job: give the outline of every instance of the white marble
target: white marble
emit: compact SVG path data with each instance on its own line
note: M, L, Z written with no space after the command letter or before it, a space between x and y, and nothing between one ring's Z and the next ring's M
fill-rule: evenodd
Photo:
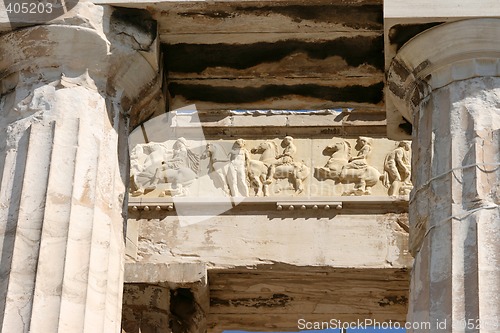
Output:
M127 107L136 100L135 94L156 78L156 73L145 58L128 45L126 38L116 39L119 32L110 15L110 9L82 1L72 14L58 24L32 27L0 36L0 115L0 277L0 332L120 332L123 277L123 201L128 173L126 146L127 124L122 106ZM135 84L131 85L128 69L136 70L141 66L151 67L140 75L134 74ZM127 32L133 33L133 25Z
M401 24L428 21L432 19L444 21L448 21L456 19L500 16L500 7L496 0L443 0L439 1L427 0L410 1L404 0L384 0L384 17L387 19L394 19Z
M497 231L500 227L500 107L500 79L495 65L491 71L483 70L500 59L497 44L500 33L500 19L479 19L450 23L427 31L412 40L401 49L389 70L390 98L413 123L413 164L415 188L410 199L410 249L415 256L410 295L409 322L447 322L447 326L440 331L434 326L425 332L464 332L463 323L471 322L482 327L473 331L483 333L498 332L498 314L500 310L500 238Z

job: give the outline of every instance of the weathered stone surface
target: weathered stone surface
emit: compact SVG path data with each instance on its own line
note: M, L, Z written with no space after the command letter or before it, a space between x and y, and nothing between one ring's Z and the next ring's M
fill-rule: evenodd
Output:
M177 262L164 263L144 262L130 261L125 264L125 274L124 279L125 283L148 283L152 284L157 283L166 283L172 286L179 285L187 285L191 283L198 283L207 284L207 271L206 264L199 262L195 263L191 262Z
M381 0L293 1L134 1L96 0L123 8L97 7L86 1L48 25L18 30L0 37L0 109L8 116L0 121L0 215L8 221L0 272L11 270L11 280L1 279L0 290L8 295L3 331L24 331L10 324L19 304L30 332L74 331L111 332L118 330L122 278L126 283L122 327L127 333L150 332L219 332L226 329L296 330L299 317L309 320L354 320L362 318L403 321L407 302L407 266L412 262L407 250L407 192L411 187L407 143L386 140L384 104L384 41ZM216 187L212 176L191 187L206 197L182 198L158 197L158 191L132 198L126 236L121 229L124 184L129 180L126 146L127 115L131 126L138 128L130 137L131 143L162 142L167 154L181 136L199 156L209 142L226 148L227 164L222 168L228 194ZM260 182L270 181L270 197L249 198L252 182L247 183L246 162L261 159L260 144L277 145L277 166L267 165ZM340 165L356 170L367 166L388 177L366 190L367 177L337 185L330 177L337 174L333 145L352 146L351 162L345 155ZM157 116L180 107L198 109L197 113L176 118L176 130L164 137L169 122ZM280 179L287 158L307 166L310 172L297 183L297 173ZM414 30L396 29L390 48L395 50L413 32L429 27L418 25ZM8 25L0 2L0 32L19 28L19 21ZM122 261L124 252L128 263L122 277ZM210 171L208 158L199 166ZM363 195L340 197L342 193ZM164 162L177 167L168 157ZM123 250L123 235L128 245Z
M154 332L171 332L175 333L198 332L206 332L209 303L207 273L206 266L201 263L179 263L165 264L143 263L127 263L125 271L125 281L123 307L122 328L125 333Z
M474 18L489 17L500 17L500 8L495 0L480 0L476 1L470 0L445 0L437 2L430 0L409 1L403 0L385 0L384 5L384 32L385 40L384 51L386 68L388 68L396 55L403 45L418 34L433 27L446 23ZM400 115L405 109L398 104L394 105L394 100L389 98L386 102L387 118L387 137L398 140L411 138L411 125L412 119L407 118L407 114ZM426 56L428 52L435 54L432 58L436 61L440 58L436 56L455 52L455 47L449 47L452 43L459 48L469 47L484 56L493 49L483 50L476 49L477 43L468 44L462 40L455 42L436 43L434 38L430 37L427 45L414 55L417 59L421 55ZM460 38L469 32L467 28L461 31L454 31L447 36L452 39ZM483 32L486 37L489 33L489 27ZM497 71L491 67L489 71ZM456 63L453 59L449 63ZM491 48L497 48L491 44ZM446 61L441 64L446 65Z
M231 122L215 125L223 131L232 127L250 127L250 134L236 140L220 135L210 140L204 140L205 122L201 122L197 112L179 113L150 120L131 134L131 192L133 196L161 197L168 196L204 197L295 196L307 198L358 195L375 195L406 196L411 189L411 150L409 142L395 142L384 139L361 136L357 139L332 136L327 133L311 138L306 131L299 138L286 135L280 139L275 133L287 133L292 126L302 128L298 122L308 120L308 124L318 125L323 116L330 120L337 119L343 129L345 118L360 122L359 117L333 110L323 110L316 113L287 110L255 110L251 111L237 110L231 118ZM236 150L245 155L239 173L235 173L234 158ZM255 126L266 129L270 135L267 140L256 140ZM190 164L192 159L197 161L195 166ZM242 189L237 191L236 184ZM397 189L393 186L398 181ZM157 142L151 142L152 137Z
M428 317L432 322L445 320L457 326L447 328L446 332L454 332L464 320L484 323L480 332L493 332L498 330L497 314L500 310L499 266L500 240L496 231L500 226L499 189L500 175L499 171L500 113L497 107L500 82L498 78L476 78L452 83L433 92L425 110L427 115L419 119L420 138L417 144L432 147L434 159L423 153L416 157L420 166L417 178L419 182L411 206L411 250L416 254L415 273L412 285L412 304L410 316L415 322ZM434 132L434 138L431 144L426 133ZM432 129L423 129L424 124ZM427 280L431 286L424 286Z
M167 140L166 135L171 139L178 137L201 137L209 139L219 139L225 137L251 139L258 137L276 137L280 132L284 136L288 135L298 138L304 137L313 138L328 138L333 136L346 137L368 136L379 137L384 137L386 133L385 113L378 113L373 110L365 112L345 108L312 110L289 110L277 109L249 110L245 109L229 110L212 110L208 111L198 110L194 104L185 108L168 112L153 118L143 123L130 134L131 150L137 144L151 142L162 142ZM166 132L165 128L168 128L169 136ZM188 109L190 113L183 112ZM201 136L198 132L202 132Z
M179 280L183 281L196 280L198 274L183 275L188 271L194 271L203 263L208 264L208 272L210 308L207 313L208 332L220 332L227 329L245 329L249 327L262 331L276 331L297 330L297 319L327 321L333 318L344 321L363 319L390 320L404 322L406 313L408 273L405 269L411 261L409 254L402 249L407 248L407 214L381 214L379 209L364 210L367 215L339 214L334 211L274 211L254 205L242 205L228 213L186 226L180 226L178 217L164 211L131 211L130 216L140 223L138 262L127 264L127 270L138 272L133 281L138 281L144 273L162 282L167 276L169 281ZM169 268L162 276L146 273L152 266L156 273L163 270L157 267ZM353 234L356 239L356 247L352 243ZM161 220L157 220L158 215L166 215Z
M171 318L170 311L171 307L170 298L170 288L160 285L136 284L125 284L124 289L122 324L122 333L141 333L168 332L172 332L170 325Z
M383 87L383 67L382 0L342 1L293 1L210 1L167 1L151 2L143 1L119 3L123 6L148 9L159 24L159 34L164 55L165 82L170 110L196 103L198 110L215 111L241 108L250 109L319 109L339 107L349 107L366 112L380 112L384 110Z
M126 112L137 99L136 94L151 87L158 75L130 41L134 37L152 42L155 36L147 33L131 24L123 31L124 18L109 8L95 6L89 2L82 2L66 17L60 19L56 24L32 27L4 34L0 38L0 173L0 248L2 261L0 267L0 327L3 332L119 332L123 275L123 214L125 189L128 173L126 134L127 130ZM142 75L135 74L142 68ZM131 69L134 79L131 84Z
M499 188L500 112L498 106L498 97L500 89L497 66L500 56L496 41L500 35L500 19L480 19L450 23L435 28L418 36L400 50L389 72L391 97L408 119L412 119L415 130L413 151L415 190L410 202L410 249L415 256L415 264L412 277L409 320L415 322L448 322L440 331L449 332L462 332L464 323L474 322L474 330L481 332L498 332L498 314L500 310L499 287L500 266L498 258L500 240L496 231L500 227ZM455 34L466 31L457 40ZM435 326L430 332L437 331Z
M211 217L207 216L204 221L195 224L180 226L178 217L174 214L163 211L157 212L130 212L132 218L140 221L138 262L168 263L177 262L202 262L213 268L220 268L236 266L250 266L280 262L298 266L357 267L405 267L411 261L408 253L404 251L406 244L406 231L398 224L399 214L375 215L346 215L324 210L283 212L264 209L260 212L243 207L220 216ZM352 248L351 235L356 235L358 247ZM160 219L149 219L160 214L165 216ZM193 212L192 218L196 219L197 212ZM189 219L189 215L182 218ZM233 230L238 230L236 235Z
M309 266L305 267L289 266L279 263L268 266L264 265L252 270L241 268L230 270L217 270L209 271L211 305L208 320L208 332L219 333L223 330L249 328L256 331L296 331L300 328L298 320L324 322L335 320L343 322L353 322L369 319L380 321L404 322L408 298L408 272L404 269L369 269L313 267Z

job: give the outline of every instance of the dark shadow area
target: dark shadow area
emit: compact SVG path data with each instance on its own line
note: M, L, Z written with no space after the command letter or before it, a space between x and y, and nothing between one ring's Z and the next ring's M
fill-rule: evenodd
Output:
M403 123L399 124L399 128L401 128L406 134L411 135L412 135L412 129L413 125L404 118L402 118Z
M163 45L162 50L165 56L164 63L167 72L194 73L200 73L204 70L211 67L226 67L236 69L246 69L262 63L269 63L278 61L290 55L300 52L307 54L312 59L324 59L334 56L339 56L344 59L349 66L356 67L366 63L384 72L383 35L374 37L366 36L342 37L329 41L322 41L310 42L299 40L288 40L271 43L263 42L248 44L187 44L183 43Z
M445 22L431 22L433 23L419 24L399 24L394 26L390 28L389 35L389 40L390 44L396 44L396 52L407 42L412 38L424 31L438 25L439 25Z
M185 84L173 82L168 85L168 89L172 98L181 96L188 100L209 102L225 104L226 103L250 103L259 101L270 98L274 98L292 95L317 98L327 100L334 102L349 102L377 104L383 102L384 95L383 91L384 87L384 82L377 83L366 87L357 85L352 86L340 87L323 86L312 84L282 85L266 85L258 87L219 87L201 84Z
M196 302L195 297L191 289L187 288L179 288L170 290L170 312L171 316L170 323L170 328L172 331L172 333L186 333L192 331L192 327L194 323L193 318L197 310Z

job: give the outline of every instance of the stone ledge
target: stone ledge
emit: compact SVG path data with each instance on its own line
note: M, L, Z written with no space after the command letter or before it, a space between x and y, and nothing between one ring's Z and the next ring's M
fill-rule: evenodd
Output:
M178 284L185 284L201 282L206 284L207 274L207 269L205 264L201 263L138 263L126 263L124 281L126 283L157 283L166 282Z
M216 198L207 197L189 198L184 197L148 198L129 198L128 206L130 211L160 211L165 210L174 212L176 204L191 204L203 207L203 206L226 205L231 204L233 208L237 206L254 208L256 207L273 210L295 210L293 209L310 210L318 209L327 210L331 209L338 211L344 209L363 209L367 208L406 209L408 206L408 196L389 197L375 196L359 196L341 197L316 197L306 198L278 197Z
M428 22L429 20L438 19L449 21L466 18L477 17L489 17L500 16L500 8L497 0L443 0L439 1L431 0L422 0L411 2L404 0L384 0L384 18L396 20L400 23Z

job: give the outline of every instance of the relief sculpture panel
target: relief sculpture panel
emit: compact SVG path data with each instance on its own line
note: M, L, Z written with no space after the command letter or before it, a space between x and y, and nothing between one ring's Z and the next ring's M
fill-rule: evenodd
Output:
M350 143L344 140L331 146L327 146L324 151L327 154L331 154L327 164L323 167L315 167L316 177L319 180L332 179L336 184L340 183L347 184L353 184L353 188L351 188L342 193L342 195L369 195L373 186L377 184L381 178L381 173L375 168L369 165L367 160L372 151L372 145L373 139L366 137L358 137L355 148L357 152L356 156L351 156L351 147Z
M196 141L181 138L160 143L137 144L131 151L131 187L130 192L132 196L160 197L169 196L216 197L284 197L288 196L309 197L354 196L395 196L408 195L412 188L411 179L411 147L409 141L394 141L363 136L356 138L302 139L285 136L280 138L256 140L247 139Z
M187 140L181 137L174 142L172 149L168 149L166 143L155 143L143 145L137 145L131 153L131 183L132 195L136 196L148 193L156 189L162 189L158 196L173 195L186 195L189 187L198 177L199 167L199 156L191 150L188 146Z
M413 187L411 180L411 141L405 141L407 140L399 142L397 147L386 156L384 163L384 186L388 188L388 195L392 196L397 195L408 195Z
M261 169L264 170L264 174L260 174L252 169L252 165L249 166L249 173L251 182L255 185L255 194L259 195L261 187L263 196L270 196L269 185L275 184L279 192L286 189L293 189L296 195L304 192L304 180L309 177L310 170L303 161L296 161L297 148L293 141L293 137L287 136L280 142L283 149L280 155L279 148L275 141L267 140L251 150L252 153L260 155L259 160L252 163L258 162L262 166ZM285 184L280 180L287 180Z

